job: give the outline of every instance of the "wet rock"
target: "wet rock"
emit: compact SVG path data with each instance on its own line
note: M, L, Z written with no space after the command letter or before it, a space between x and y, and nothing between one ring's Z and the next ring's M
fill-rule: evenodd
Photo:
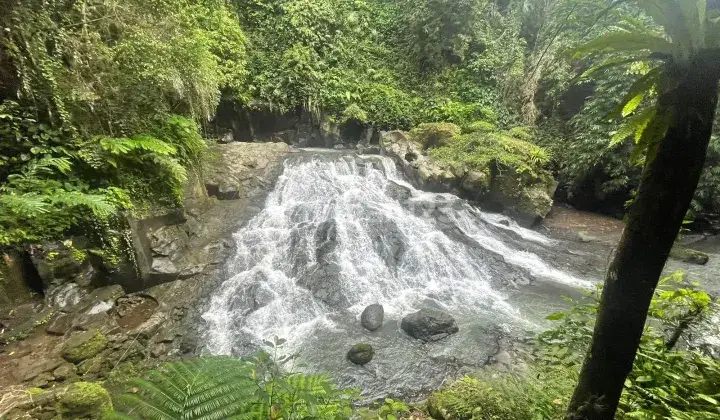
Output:
M512 359L509 353L508 352L503 350L494 355L493 358L496 363L504 364L509 366L512 365Z
M108 344L107 338L99 331L95 330L91 330L75 334L70 337L64 345L62 351L62 356L71 363L78 363L93 357L102 351Z
M507 226L509 227L510 225L510 221L506 219L503 219L498 222L498 223L502 225Z
M450 314L442 310L433 308L423 308L418 312L408 315L401 320L401 328L411 337L425 341L437 341L446 337L459 331L456 321Z
M347 354L347 358L353 363L357 365L364 365L371 361L374 355L374 350L370 344L363 343L359 343L351 347Z
M49 373L53 371L64 363L63 359L55 358L40 358L36 355L31 354L18 359L15 370L12 373L15 378L22 382L27 382L32 380L44 373Z
M113 405L109 394L99 383L77 382L68 386L66 390L58 394L57 412L63 418L99 419L113 410Z
M337 307L344 307L347 303L347 299L342 294L339 278L342 270L337 263L318 264L309 274L308 274L299 279L298 284L306 288L312 292L314 297L330 305Z
M463 190L475 196L480 196L486 193L490 187L490 178L486 172L477 170L467 172L460 185Z
M158 258L153 258L152 265L152 272L162 274L179 274L180 271L170 259L166 257L160 257Z
M361 325L370 331L374 331L378 329L382 326L384 317L384 309L382 305L378 304L372 304L365 308L361 315Z
M96 274L89 260L88 255L84 250L76 248L71 239L63 242L46 242L39 246L32 249L31 258L46 291L55 287L59 287L71 281L83 286L89 285Z
M197 350L198 344L198 335L196 330L190 330L183 336L180 342L180 347L179 349L182 354L193 354Z
M709 256L705 253L688 248L684 248L677 246L672 248L669 256L673 259L682 261L687 263L701 265L705 265L709 260Z
M59 312L51 319L46 328L46 332L49 334L62 336L69 332L72 326L73 320L73 315L65 313Z
M451 192L472 200L483 202L485 206L494 208L498 211L507 210L521 224L530 226L547 215L552 205L552 200L557 184L548 171L541 171L533 175L518 173L509 168L503 168L500 172L489 166L469 171L465 168L456 168L446 162L434 158L425 153L423 144L415 140L416 136L410 136L400 130L381 133L380 143L383 153L394 158L411 181L421 189L436 192Z
M169 226L164 226L151 233L151 248L155 255L163 256L173 258L178 252L180 250L187 245L188 237L186 232L178 225L173 225Z
M71 307L77 304L81 301L84 292L75 282L70 282L57 287L52 288L46 292L46 301L52 306L59 308L64 308Z
M385 191L386 195L396 200L400 201L404 201L410 198L412 195L411 189L407 187L397 183L393 181L388 181Z
M125 330L135 329L151 318L159 304L155 299L148 295L142 295L133 295L119 298L115 309L115 313L119 327Z
M75 370L75 366L71 363L64 363L58 367L54 370L53 370L52 374L56 381L62 381L74 375Z
M316 248L316 261L323 263L329 263L331 259L330 255L334 252L337 247L337 234L336 223L334 220L330 219L319 224L314 237Z

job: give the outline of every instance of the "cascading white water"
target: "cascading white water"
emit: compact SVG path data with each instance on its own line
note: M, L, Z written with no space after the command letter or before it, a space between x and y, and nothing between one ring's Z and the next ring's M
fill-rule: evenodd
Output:
M207 351L214 354L246 353L261 347L263 340L276 336L287 339L286 352L298 352L312 370L329 370L342 384L361 386L369 397L410 392L437 385L450 370L464 364L479 365L487 358L500 331L531 329L535 327L508 298L508 293L532 281L551 281L579 287L589 284L551 266L527 248L538 249L552 244L552 240L508 221L501 223L502 217L481 212L454 196L417 191L403 180L389 157L316 154L291 157L286 161L284 171L261 211L234 235L238 252L229 265L230 276L213 296L209 310L202 316L207 322ZM421 344L400 333L397 323L403 316L428 305L448 310L458 321L461 332L439 343ZM365 307L375 302L384 305L386 326L373 334L363 329L357 320ZM353 343L370 341L376 349L375 360L361 369L344 360L344 354Z

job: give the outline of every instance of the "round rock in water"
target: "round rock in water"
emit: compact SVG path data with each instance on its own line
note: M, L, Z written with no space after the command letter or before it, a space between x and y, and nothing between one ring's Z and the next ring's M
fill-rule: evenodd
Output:
M411 337L425 341L437 341L446 337L459 331L456 321L449 313L435 308L424 308L417 312L402 318L401 327Z
M374 355L374 350L370 344L363 343L359 343L351 347L351 348L348 352L347 357L351 362L357 365L363 365L371 361Z
M382 305L378 304L372 304L365 308L361 316L361 322L362 326L371 331L374 331L378 329L382 326L384 317L384 309Z

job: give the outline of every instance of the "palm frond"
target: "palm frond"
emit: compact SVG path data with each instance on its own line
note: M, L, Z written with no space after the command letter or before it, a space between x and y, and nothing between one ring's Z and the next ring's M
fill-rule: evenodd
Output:
M674 52L674 47L672 43L666 39L660 36L648 33L636 32L632 32L624 30L618 30L600 36L588 42L577 47L573 50L576 57L583 57L595 53L626 52L632 52L647 51L648 56L652 53L670 55Z

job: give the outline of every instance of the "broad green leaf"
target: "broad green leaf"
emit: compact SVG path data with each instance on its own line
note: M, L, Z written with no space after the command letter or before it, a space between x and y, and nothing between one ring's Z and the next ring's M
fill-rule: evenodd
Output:
M647 92L640 92L627 102L621 112L622 117L626 117L634 112L640 104L644 98Z
M598 37L578 47L574 51L574 55L579 58L593 53L604 52L631 52L644 51L668 54L672 54L674 47L667 39L651 34L622 31L615 31Z
M716 399L704 394L697 394L698 397L714 405L718 405L720 403Z
M546 319L549 320L556 321L554 320L559 320L565 317L567 313L559 312L558 313L554 313L547 316Z
M653 380L653 377L648 375L645 375L637 377L635 381L639 383L643 383L650 382Z

